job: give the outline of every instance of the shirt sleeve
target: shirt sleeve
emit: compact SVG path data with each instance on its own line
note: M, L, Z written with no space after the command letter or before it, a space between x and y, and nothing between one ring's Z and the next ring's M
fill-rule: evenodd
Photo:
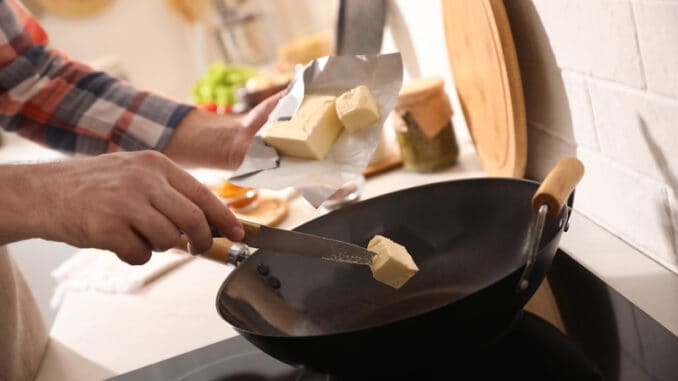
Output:
M19 3L14 0L0 0L0 127L52 148L65 152L91 155L122 150L162 149L180 122L192 107L137 89L123 81L69 59L57 51L47 48L47 35L30 13Z

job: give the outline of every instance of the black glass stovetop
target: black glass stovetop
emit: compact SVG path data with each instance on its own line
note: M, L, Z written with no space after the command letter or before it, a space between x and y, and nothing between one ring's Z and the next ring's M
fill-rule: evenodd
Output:
M452 357L447 361L423 364L413 374L403 374L401 379L414 380L495 380L508 379L533 380L602 380L598 369L570 340L553 326L529 312L522 312L507 333L490 347L461 361ZM344 377L316 373L285 364L269 356L241 337L237 336L110 379L117 381L146 380L199 381L224 381L228 380L249 381L298 381L360 379L360 376ZM413 350L435 350L433 347Z

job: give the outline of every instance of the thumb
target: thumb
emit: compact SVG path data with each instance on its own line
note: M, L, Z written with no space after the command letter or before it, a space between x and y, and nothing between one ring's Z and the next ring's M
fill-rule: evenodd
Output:
M266 122L268 117L285 93L285 89L269 97L260 103L247 113L242 122L247 131L253 136Z

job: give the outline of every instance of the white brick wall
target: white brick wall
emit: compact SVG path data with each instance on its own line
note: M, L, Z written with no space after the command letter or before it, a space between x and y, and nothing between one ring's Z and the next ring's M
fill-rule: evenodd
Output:
M562 71L554 66L544 65L530 61L526 61L521 64L521 69L525 74L523 79L526 108L531 111L530 115L530 122L548 130L552 134L567 142L582 144L593 149L597 149L599 145L594 126L592 109L585 77L576 73ZM570 110L576 110L576 112L560 112L565 109Z
M633 4L638 35L648 87L651 91L678 98L678 7L675 1L668 0L654 1L647 0L641 1L635 0Z
M566 154L575 152L586 166L586 174L577 191L575 207L592 219L678 274L678 0L505 0L518 52L525 94L528 123L528 177L542 179L552 164Z
M678 230L676 229L678 226L678 191L674 188L669 187L669 189L667 190L670 210L674 236L674 254L678 249Z
M675 179L678 173L670 174L678 170L678 154L674 153L678 145L678 100L661 98L650 93L631 90L621 86L592 82L590 88L591 99L596 117L596 124L602 154L628 167L661 181L672 182L671 178Z
M575 201L576 208L598 223L644 252L649 253L658 261L668 267L675 266L673 225L670 217L668 194L666 185L638 173L597 152L581 147L577 151L577 155L586 165L586 174L577 190Z
M640 89L645 86L638 47L633 24L633 14L631 4L626 0L509 0L510 6L534 7L533 15L538 16L539 20L531 19L533 32L548 37L535 39L532 56L537 61L548 61L552 53L559 67L601 78L617 81ZM545 55L550 49L551 54Z
M551 168L557 163L560 158L570 156L576 156L576 144L568 142L557 136L540 126L528 123L528 159L526 171L531 174L531 178L540 179L544 178Z

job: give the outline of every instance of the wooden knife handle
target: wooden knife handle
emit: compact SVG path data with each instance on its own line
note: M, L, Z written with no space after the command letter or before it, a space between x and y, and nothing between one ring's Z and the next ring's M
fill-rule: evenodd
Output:
M245 234L242 240L242 242L246 243L251 241L251 239L255 237L261 227L260 224L240 219L238 219L243 226ZM225 236L215 227L211 225L210 226L211 233L213 238L220 238Z
M242 238L242 242L247 243L252 242L254 238L257 234L258 233L261 226L260 224L240 219L239 220L243 226L245 234L243 240Z
M216 237L218 238L213 238L213 242L211 247L206 251L200 254L203 257L225 264L229 263L229 259L228 254L229 249L233 244L233 242L223 237ZM187 247L188 241L185 235L181 235L180 241L174 247L188 252L188 248Z
M552 170L548 174L532 198L532 208L536 213L540 206L544 204L548 205L548 216L551 217L557 215L565 204L570 194L583 176L584 172L584 167L580 160L573 157L569 157L560 160Z
M212 232L213 240L212 246L206 251L200 254L203 257L222 263L229 263L229 250L234 243L230 240L222 235L217 229L212 226L209 226ZM245 232L245 236L242 241L245 242L250 242L258 232L261 225L256 223L239 219L243 226ZM182 234L180 240L175 247L181 250L188 251L188 240L186 236Z

